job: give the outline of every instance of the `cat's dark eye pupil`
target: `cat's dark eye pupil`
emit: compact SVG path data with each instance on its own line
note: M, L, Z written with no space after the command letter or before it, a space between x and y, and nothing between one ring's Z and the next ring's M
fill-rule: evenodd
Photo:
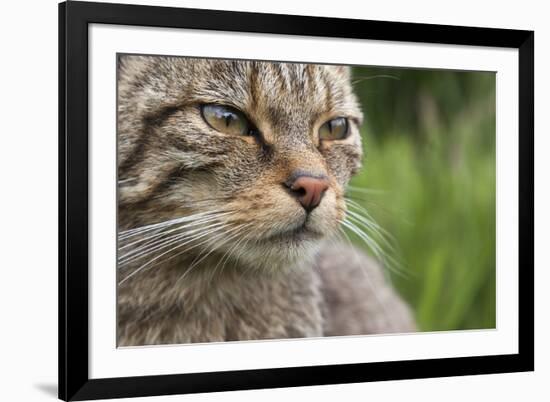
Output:
M225 119L226 127L228 127L233 119L234 119L234 116L231 114L227 113L225 116Z

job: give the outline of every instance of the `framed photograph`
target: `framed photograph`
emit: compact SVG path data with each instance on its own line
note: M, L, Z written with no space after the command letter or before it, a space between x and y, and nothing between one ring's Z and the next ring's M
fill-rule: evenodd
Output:
M527 31L69 1L59 4L59 397L64 400L79 400L525 371L534 370L533 260L534 32Z

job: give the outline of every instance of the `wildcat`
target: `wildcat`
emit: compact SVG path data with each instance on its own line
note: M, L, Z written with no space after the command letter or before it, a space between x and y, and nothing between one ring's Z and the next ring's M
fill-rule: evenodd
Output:
M378 263L350 245L334 240L344 226L358 231L349 214L359 223L358 211L352 212L344 196L347 182L361 167L362 149L359 128L363 117L351 86L349 68L341 66L168 57L120 55L118 61L118 296L118 346L346 335L412 331L415 326L409 309L388 284Z

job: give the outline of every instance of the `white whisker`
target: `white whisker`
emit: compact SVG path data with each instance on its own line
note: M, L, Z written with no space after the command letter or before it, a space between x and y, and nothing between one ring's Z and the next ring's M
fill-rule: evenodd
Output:
M219 264L222 264L221 269L222 271L225 266L225 265L230 258L233 252L245 238L246 237L241 237L232 247L228 249L228 250L222 257L218 263L214 268L214 273L215 273ZM243 228L232 237L234 238L241 235L245 228L249 226L249 225Z
M382 241L389 250L393 252L395 251L393 244L388 240L384 234L382 234L375 224L361 216L354 213L348 210L348 218L355 223L363 226L366 230L370 231L375 235L378 240Z
M211 249L204 255L197 260L201 253L197 256L190 266L184 273L176 282L176 284L185 278L192 269L199 265L199 263L221 247L226 244L242 232L245 228L250 226L252 223L247 224L242 224L237 226L231 230L225 232L221 234L224 238L221 243L218 244ZM217 239L210 239L212 240L218 240ZM232 234L229 236L228 238L228 234Z
M218 214L214 216L210 216L199 218L193 221L186 223L181 224L175 228L170 228L178 223L170 225L164 229L160 232L154 234L146 235L139 239L120 247L119 246L119 250L127 248L139 243L153 239L157 237L162 236L175 231L178 231L185 228L197 226L202 224L209 223L215 221L221 217L231 214L229 213Z
M196 220L202 217L227 212L232 212L225 210L215 210L213 211L208 211L186 216L181 217L153 224L151 224L123 231L120 232L118 237L121 241L126 238L135 236L141 233L177 224Z
M131 274L127 275L124 279L119 282L119 285L123 284L123 283L148 266L152 263L156 261L160 258L174 251L175 250L212 233L220 229L221 228L216 228L193 238L177 245L155 257L139 267L138 269L134 270ZM201 244L200 242L198 245L196 245L185 251L187 251ZM168 259L167 260L171 259L172 257ZM178 253L178 255L182 253Z
M355 261L361 269L361 271L364 275L368 284L372 291L372 293L375 297L376 301L382 309L386 309L385 305L380 299L379 291L377 292L369 276L363 268L362 261L355 247L353 247L351 240L344 230L340 226L339 232L344 235L346 240L352 249L353 251Z
M170 236L164 239L161 239L153 245L149 245L148 247L138 248L127 253L123 255L119 258L119 263L125 265L130 261L134 261L144 255L146 255L164 248L181 240L192 236L198 233L204 233L205 230L209 230L215 228L226 225L222 222L218 222L210 225L181 233Z
M400 264L392 257L379 246L378 243L362 230L353 223L348 220L343 220L345 221L341 221L342 225L346 227L360 238L374 254L378 260L382 263L384 267L397 274L402 276L406 276L402 269L400 268Z

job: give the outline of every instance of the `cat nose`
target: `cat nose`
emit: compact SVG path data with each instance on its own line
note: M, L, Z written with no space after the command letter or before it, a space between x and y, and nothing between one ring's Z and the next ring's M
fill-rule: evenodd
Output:
M329 180L325 177L317 177L305 175L301 175L294 178L289 182L285 183L290 190L307 212L310 212L319 205L324 194L329 186Z

